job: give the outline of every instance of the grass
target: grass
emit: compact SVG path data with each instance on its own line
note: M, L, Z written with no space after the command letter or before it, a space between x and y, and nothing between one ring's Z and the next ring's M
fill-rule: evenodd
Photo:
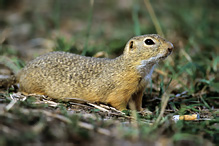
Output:
M26 35L16 36L16 34L10 36L5 33L0 34L0 62L10 67L15 72L20 68L34 56L40 54L22 55L29 50L35 50L41 47L35 48L31 45L30 40L34 37L44 38L55 43L54 51L65 51L89 56L93 56L99 52L104 51L106 56L112 58L121 54L128 39L135 35L154 33L164 34L165 37L174 44L175 48L173 54L166 60L158 65L153 75L152 80L146 89L143 101L143 107L149 109L152 114L142 113L138 113L134 111L124 111L125 115L110 109L106 112L91 105L85 104L76 104L73 102L58 102L43 97L33 96L29 97L22 101L23 97L18 96L10 99L10 95L17 92L16 86L9 89L1 89L0 96L0 135L0 145L26 144L37 143L71 143L84 145L89 144L97 145L101 143L116 145L123 143L133 144L134 143L161 144L165 142L174 145L192 144L199 145L219 144L218 117L219 81L218 74L218 43L219 33L217 17L219 13L216 6L216 1L207 2L203 0L185 1L174 1L168 0L164 2L148 1L141 2L136 0L131 3L128 8L124 5L119 6L116 1L102 3L94 1L93 5L87 2L86 6L81 2L78 1L71 5L63 1L56 0L52 10L50 9L40 12L35 9L28 11L20 16L22 18L17 26L23 25L24 21L30 24L32 28ZM192 121L180 121L175 122L170 119L175 115L184 115L187 114L200 114L200 120ZM18 29L5 18L1 17L0 30L2 33L6 27L12 29L7 33L13 33ZM0 12L11 11L9 8L10 4L3 0L0 1L5 7L1 6ZM32 23L28 21L32 15L36 17L36 22ZM47 52L50 48L45 45L43 51ZM16 103L10 108L8 107L13 100ZM24 46L19 49L19 45Z

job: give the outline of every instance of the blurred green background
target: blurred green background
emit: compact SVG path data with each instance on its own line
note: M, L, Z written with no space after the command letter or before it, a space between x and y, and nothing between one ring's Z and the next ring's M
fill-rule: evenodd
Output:
M29 43L29 45L36 45L43 40L34 40L38 38L50 40L55 44L54 39L58 39L64 43L66 43L71 47L73 52L77 50L81 53L88 36L88 55L92 55L98 51L105 51L110 54L114 54L117 56L119 52L121 53L126 42L132 37L136 35L152 33L158 33L152 20L144 1L136 0L119 0L105 1L97 0L93 1L83 0L76 0L72 1L64 0L41 0L37 1L21 0L0 0L0 27L1 33L7 29L8 32L6 38L7 43L14 46L16 50ZM189 54L201 53L200 54L215 52L218 48L219 28L218 18L219 13L218 8L219 2L216 0L211 0L207 1L203 0L186 0L182 1L178 0L168 0L164 1L160 0L151 1L152 8L158 20L158 24L161 28L164 35L167 39L174 43L177 52L182 48L189 48ZM31 47L27 47L28 49L23 51L27 51Z

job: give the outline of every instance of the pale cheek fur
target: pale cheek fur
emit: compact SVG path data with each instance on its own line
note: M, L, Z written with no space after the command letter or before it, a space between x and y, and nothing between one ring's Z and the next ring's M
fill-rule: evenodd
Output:
M156 64L158 60L158 58L162 56L164 54L158 54L157 56L153 57L149 58L151 59L146 60L142 60L140 65L137 66L137 70L141 70L142 68L146 68L150 67L148 66L151 62L152 63Z
M158 58L162 56L162 54L159 54L155 57L151 57L150 59L146 60L142 60L140 65L137 66L137 69L145 80L147 80L151 78L152 74L156 64L157 64Z

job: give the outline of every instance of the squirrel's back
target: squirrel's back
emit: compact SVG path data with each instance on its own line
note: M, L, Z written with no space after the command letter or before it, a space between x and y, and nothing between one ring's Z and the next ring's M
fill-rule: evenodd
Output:
M88 95L90 91L88 90L94 90L95 84L97 84L95 80L102 78L103 73L112 59L87 57L65 52L52 52L39 57L34 60L30 62L18 73L17 78L20 85L20 90L26 93L31 93L44 94L54 98L69 98L71 97L76 98L81 96ZM62 94L57 94L57 92L60 93Z

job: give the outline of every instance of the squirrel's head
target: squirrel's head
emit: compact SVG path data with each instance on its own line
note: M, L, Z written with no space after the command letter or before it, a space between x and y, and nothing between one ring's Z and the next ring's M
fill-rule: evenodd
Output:
M173 47L172 43L169 42L160 36L156 34L150 34L148 35L136 36L129 40L129 41L126 45L124 52L125 57L130 57L137 60L145 60L157 62L161 60L166 58L169 54L170 55L174 47Z

